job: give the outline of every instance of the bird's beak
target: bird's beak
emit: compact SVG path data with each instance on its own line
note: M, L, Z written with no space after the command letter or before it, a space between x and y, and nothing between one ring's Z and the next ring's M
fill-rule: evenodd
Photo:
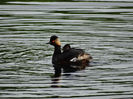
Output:
M45 44L50 44L50 42L49 42Z

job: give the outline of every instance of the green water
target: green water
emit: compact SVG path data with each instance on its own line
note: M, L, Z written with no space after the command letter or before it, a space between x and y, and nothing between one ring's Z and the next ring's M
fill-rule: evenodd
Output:
M129 99L133 98L133 2L130 0L122 0L118 2L112 0L104 1L100 0L93 2L88 0L89 2L76 1L72 2L39 2L35 1L29 2L5 2L0 5L0 97L9 97L14 99L16 97L20 98L29 97L51 99L55 98L64 99L119 99L117 98L123 99L127 98ZM91 62L91 67L88 67L84 70L73 73L69 76L61 75L59 82L53 82L51 77L54 72L51 62L51 58L53 53L53 47L46 44L48 42L51 35L55 35L59 36L62 43L62 46L68 43L73 47L76 47L84 49L93 56L93 62Z

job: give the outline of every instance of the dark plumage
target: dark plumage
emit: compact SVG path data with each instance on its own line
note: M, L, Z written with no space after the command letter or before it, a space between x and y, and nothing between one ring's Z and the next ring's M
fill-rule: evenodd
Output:
M50 44L54 46L55 47L54 49L54 53L52 58L52 62L55 70L55 76L59 76L61 74L61 70L63 67L63 71L66 72L72 72L83 69L87 66L88 66L90 61L92 58L89 54L85 53L84 50L81 49L71 48L72 47L68 44L65 45L62 50L64 51L62 53L61 50L61 44L57 36L53 35L55 36L51 36L50 41L48 44Z

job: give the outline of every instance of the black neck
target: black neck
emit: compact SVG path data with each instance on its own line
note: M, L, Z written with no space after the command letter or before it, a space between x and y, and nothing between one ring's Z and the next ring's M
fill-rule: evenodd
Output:
M54 56L55 55L61 54L61 47L59 46L55 46L54 52Z
M55 72L54 77L59 77L61 74L61 67L58 63L58 57L61 53L61 47L59 46L53 46L55 47L53 56L52 61L53 65L54 63L54 68Z

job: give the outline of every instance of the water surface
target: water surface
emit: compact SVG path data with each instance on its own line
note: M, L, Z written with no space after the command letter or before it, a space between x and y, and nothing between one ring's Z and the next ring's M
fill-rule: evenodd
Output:
M37 2L8 2L5 4L0 5L0 97L32 97L53 98L58 98L63 99L67 98L74 99L104 99L133 98L133 2L129 0L127 1L112 2L109 0L108 2L104 1L100 2ZM47 41L48 43L50 35L57 35L61 38L62 46L68 43L75 47L82 48L93 56L93 61L90 67L88 67L84 70L73 73L68 76L62 75L59 79L59 81L54 81L51 77L54 72L51 62L51 57L53 53L53 47L45 44Z

